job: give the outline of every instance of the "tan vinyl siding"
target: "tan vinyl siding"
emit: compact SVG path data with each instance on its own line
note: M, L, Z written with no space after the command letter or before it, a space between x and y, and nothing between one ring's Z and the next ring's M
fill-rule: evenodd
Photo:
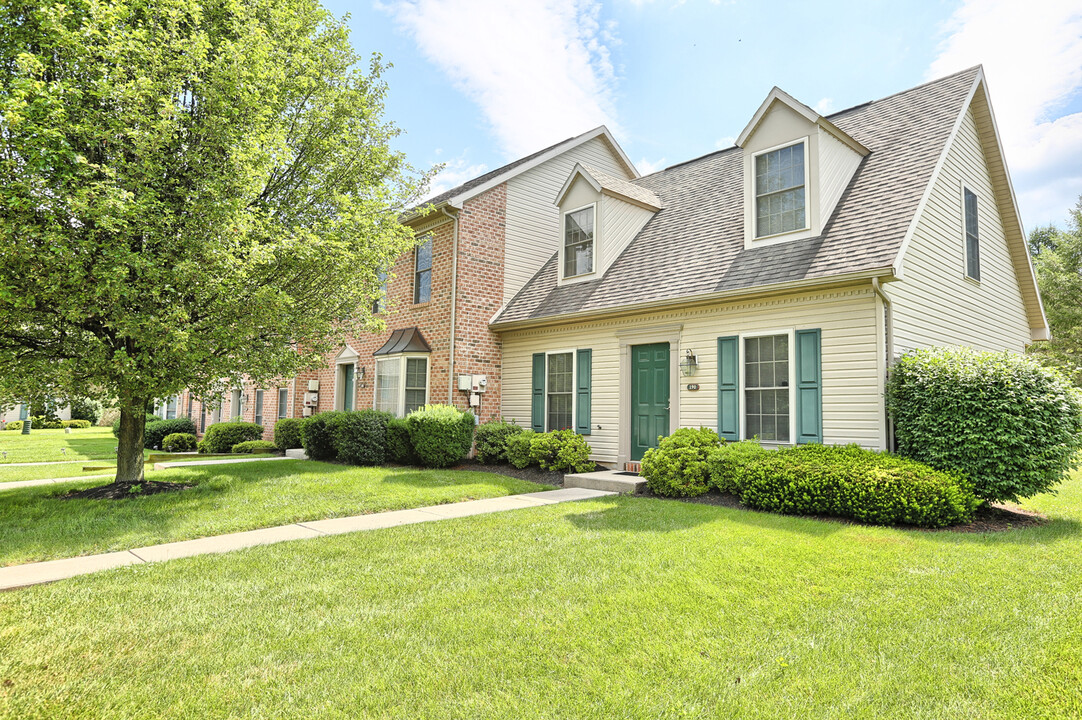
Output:
M602 195L600 213L602 233L602 246L600 250L601 271L602 275L619 256L638 233L653 216L654 212L609 195Z
M550 328L504 332L502 415L527 428L530 423L531 363L533 353L572 348L592 348L592 433L588 439L593 448L595 461L610 464L620 462L621 434L630 434L630 421L620 417L620 393L628 394L627 379L621 377L621 339L633 345L641 340L627 338L627 332L658 328L657 340L663 340L675 327L679 337L678 358L689 348L696 353L700 367L692 378L679 378L678 421L671 426L717 426L717 338L737 334L817 328L822 329L823 422L825 443L855 443L874 448L881 447L883 413L877 359L876 300L869 286L778 297L755 302L735 303ZM699 391L687 391L688 383L698 383ZM680 373L675 363L669 372ZM644 336L641 342L656 341Z
M894 305L895 352L900 353L910 348L943 345L965 345L984 350L1006 350L1022 352L1030 338L1029 323L1007 244L988 169L972 111L968 109L902 259L903 279L886 286ZM977 194L981 279L979 283L966 278L962 191L963 185Z
M558 211L554 203L557 195L577 162L585 164L618 177L631 179L629 174L605 140L597 137L507 181L504 282L504 302L508 302L558 249L560 240Z
M818 128L820 157L819 168L821 218L824 226L829 223L830 217L853 176L862 159L860 155L822 128Z

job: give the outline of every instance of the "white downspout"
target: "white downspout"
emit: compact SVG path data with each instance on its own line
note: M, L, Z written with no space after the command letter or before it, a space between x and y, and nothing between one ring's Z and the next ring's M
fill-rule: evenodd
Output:
M453 233L451 281L450 325L448 399L447 404L454 406L455 374L455 331L456 313L457 267L459 236L459 227L457 215L449 213L446 207L440 208L443 214L452 219L453 223Z
M878 277L872 277L872 283L873 291L883 300L885 311L885 332L886 336L885 364L888 374L892 365L894 348L893 312L891 300L882 287ZM887 431L887 438L888 450L895 451L893 422L885 408L885 398L884 401L884 408Z

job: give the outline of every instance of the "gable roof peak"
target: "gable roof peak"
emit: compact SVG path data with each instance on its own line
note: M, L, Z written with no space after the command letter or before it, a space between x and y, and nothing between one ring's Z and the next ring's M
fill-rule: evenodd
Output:
M826 118L807 105L801 102L777 86L774 86L756 112L737 138L735 144L742 148L746 147L747 143L767 114L776 103L782 104L811 123L816 124L861 155L867 155L870 151L860 143L840 129Z
M612 175L581 162L577 162L569 174L567 179L555 199L555 204L559 205L573 184L576 178L581 177L593 187L595 191L617 196L634 204L643 206L656 211L663 208L663 204L656 194L650 190L634 183Z

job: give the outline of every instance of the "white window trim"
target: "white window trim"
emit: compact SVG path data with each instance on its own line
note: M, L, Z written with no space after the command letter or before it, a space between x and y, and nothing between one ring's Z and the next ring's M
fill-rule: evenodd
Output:
M571 415L571 424L569 429L575 431L577 427L577 364L577 348L575 349L566 349L546 351L544 382L545 386L544 399L544 423L545 431L549 432L548 426L549 412L549 398L548 375L549 357L552 355L571 354L572 372L572 385L571 394L572 398Z
M980 246L981 242L980 221L981 214L980 209L981 194L963 180L960 184L960 200L961 220L960 224L962 245L962 273L965 280L976 285L980 285L982 281L969 275L969 264L968 241L966 223L965 194L967 190L973 194L977 200L978 252L978 271L980 267Z
M746 432L746 422L747 404L745 392L745 338L751 338L784 335L788 336L789 357L788 361L789 371L789 442L769 441L761 441L761 444L772 446L795 446L796 429L795 389L796 381L795 348L795 327L764 331L760 331L738 334L738 353L739 357L738 378L738 394L740 412L739 425L739 437L743 440L749 439Z
M423 241L415 246L413 255L412 282L412 305L425 305L432 301L435 256L434 258L434 237L430 234L423 235ZM430 265L427 270L430 279L429 290L429 297L425 300L419 300L419 293L420 287L418 281L418 276L421 271L418 270L419 249L425 244L429 244L430 248Z
M263 420L265 420L266 402L266 388L253 388L252 393L253 417L253 422L263 425ZM263 394L262 403L260 403L258 395L261 391ZM260 411L257 419L256 410Z
M560 284L569 284L594 279L598 273L598 269L601 265L600 246L600 234L599 202L595 201L578 207L561 211L560 220L560 240L558 258L558 276ZM566 216L592 207L594 223L593 244L593 268L590 272L572 276L564 276L564 263L566 251Z
M811 137L810 135L800 138L796 138L788 142L752 153L750 182L751 194L751 234L753 243L757 243L809 231L811 227L811 215L810 160ZM804 143L804 179L805 199L805 223L804 227L769 235L757 236L758 208L758 196L755 185L755 173L758 156L793 146L800 143Z
M281 419L290 418L288 405L289 401L289 391L288 387L278 387L276 390L277 401L276 414L277 415L276 420ZM285 393L286 403L282 402L283 391ZM286 410L283 412L283 407Z
M406 354L398 353L377 357L373 371L374 377L372 399L372 409L377 409L377 396L379 388L379 366L381 362L396 361L400 362L399 371L400 381L394 414L398 417L405 417L406 367L408 359L422 359L426 361L425 398L425 405L429 404L431 393L431 369L432 363L430 354L424 353L410 353Z

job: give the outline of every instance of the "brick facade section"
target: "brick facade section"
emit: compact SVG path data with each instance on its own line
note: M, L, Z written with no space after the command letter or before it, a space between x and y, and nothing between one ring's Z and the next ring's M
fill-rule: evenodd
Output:
M374 407L375 359L373 353L385 343L394 330L417 327L430 346L428 402L446 404L450 387L452 404L462 409L469 409L469 394L458 390L451 377L461 374L486 374L488 383L476 412L482 422L498 417L501 399L501 344L498 336L489 330L489 322L502 305L505 240L506 186L502 184L466 202L458 214L458 248L457 283L453 283L455 223L449 221L425 233L432 238L432 277L430 302L414 304L414 250L404 255L394 265L387 290L384 332L347 338L346 345L357 353L355 410ZM303 399L310 380L319 380L319 412L335 409L337 362L341 349L326 356L324 367L265 388L263 415L266 440L273 439L273 426L277 418L277 387L289 387L293 405L286 416L303 418ZM239 413L246 421L254 421L255 385L247 385ZM239 414L232 406L232 391L223 394L221 418L226 421ZM450 371L452 286L455 294L454 338L455 344L454 372ZM203 407L198 398L193 399L191 417L200 430ZM187 415L187 393L182 398L182 415ZM214 410L208 409L206 424L210 425Z

